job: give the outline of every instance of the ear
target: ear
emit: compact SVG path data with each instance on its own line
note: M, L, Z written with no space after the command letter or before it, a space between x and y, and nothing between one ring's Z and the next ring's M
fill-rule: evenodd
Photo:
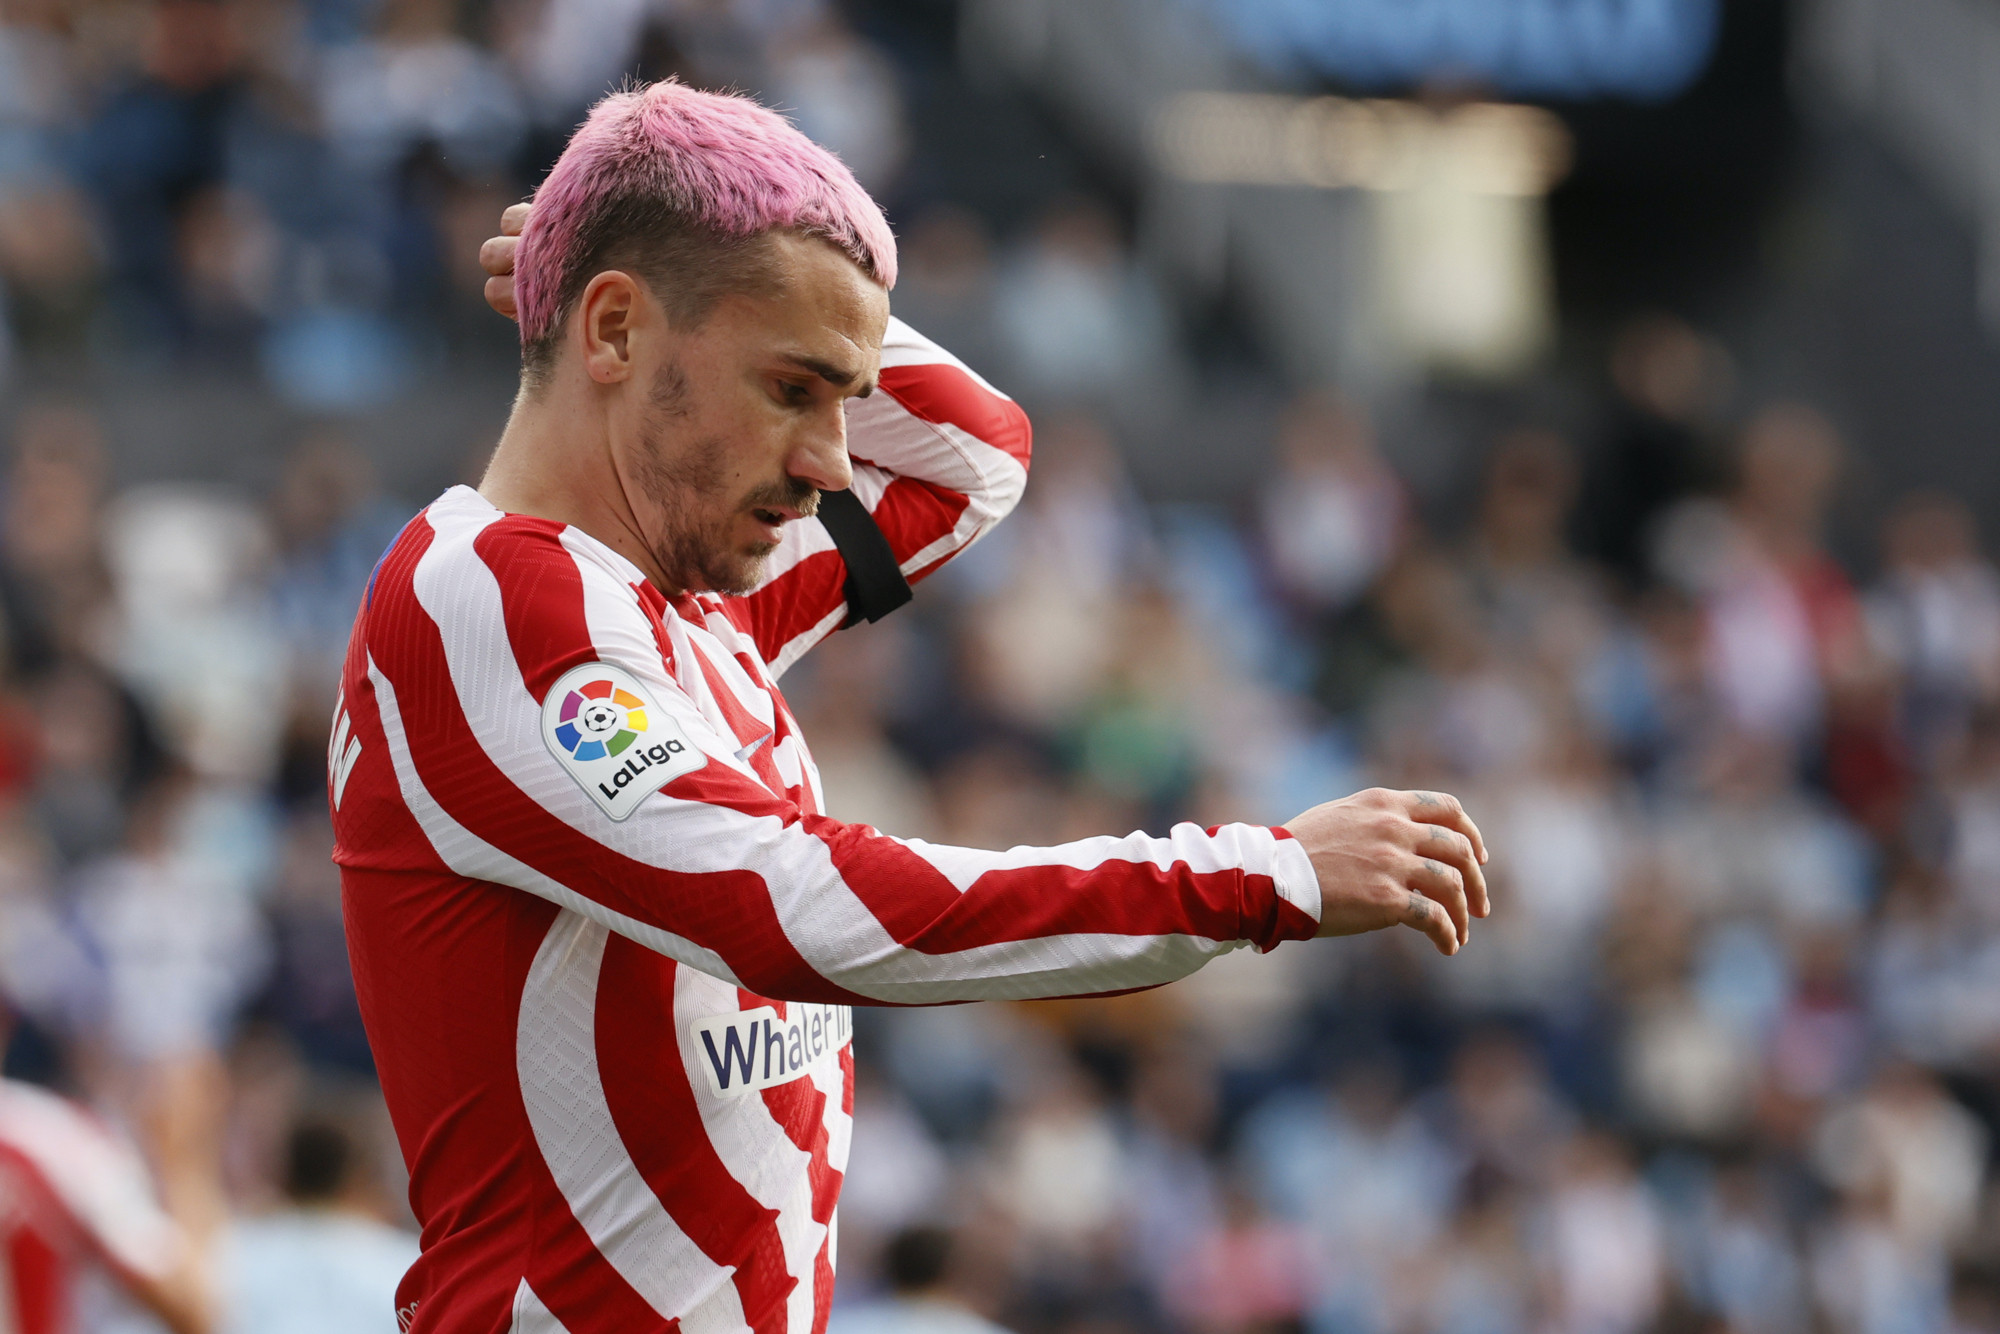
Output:
M634 335L644 336L661 317L656 304L640 282L623 271L610 270L594 275L579 298L574 328L583 364L593 381L606 385L624 381L632 376L634 365Z

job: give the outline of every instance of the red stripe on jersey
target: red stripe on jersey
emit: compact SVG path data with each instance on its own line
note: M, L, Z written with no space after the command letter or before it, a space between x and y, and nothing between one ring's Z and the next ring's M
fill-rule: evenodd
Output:
M782 792L785 786L776 769L772 754L775 731L750 714L716 668L700 650L696 649L694 653L710 695L715 701L737 742L739 751L771 792Z
M942 536L953 531L968 504L967 498L959 493L908 478L896 478L890 482L872 514L900 563L906 561Z
M664 595L649 582L639 581L630 585L647 620L655 643L659 651L663 669L670 679L677 679L676 656L664 620L669 604Z
M681 1229L710 1260L737 1268L733 1277L745 1315L756 1334L783 1334L786 1327L786 1301L798 1280L789 1273L777 1226L778 1212L760 1205L733 1177L714 1150L696 1104L693 1086L685 1077L665 1077L649 1063L627 1060L600 1061L600 1077L619 1137L653 1193ZM674 1007L676 964L614 933L608 937L600 969L595 1023L597 1047L601 1052L628 1053L650 1051L665 1042L671 1052L678 1035L658 1033L652 1016L668 1014L681 1021Z
M929 423L954 425L1027 465L1031 457L1032 435L1028 417L1017 404L982 387L973 376L957 366L942 362L883 367L878 384L914 415Z
M979 946L1073 933L1149 936L1181 934L1220 940L1249 939L1261 949L1314 934L1312 919L1277 897L1273 879L1234 868L1198 873L1181 862L1164 869L1151 862L1108 861L1091 870L1047 864L985 872L963 894L934 866L905 845L863 826L808 813L732 770L712 765L669 783L664 790L676 798L726 807L743 814L797 823L827 843L841 878L899 944L922 953L944 954ZM1279 906L1263 914L1245 913L1251 898L1266 899ZM1126 868L1115 892L1106 892L1105 876L1119 867Z
M675 1334L680 1322L661 1316L604 1258L543 1169L546 1191L555 1202L533 1211L525 1276L536 1295L571 1334ZM440 1328L450 1318L440 1311Z
M825 1334L830 1321L835 1278L832 1260L833 1237L829 1235L815 1256L814 1271L815 1313L811 1334Z
M392 600L385 600L379 609L357 619L344 668L341 701L349 716L350 738L362 744L336 813L335 863L343 868L451 874L403 801L380 720L379 705L367 670L369 634L376 615L394 633L403 634L430 621L419 609L414 617ZM375 584L384 578L405 584L436 535L424 515L418 515L407 527L378 564ZM354 885L343 879L343 913L352 917ZM369 962L350 951L358 987ZM342 830L366 830L365 842L347 838ZM355 927L349 922L350 940Z
M80 1251L89 1241L89 1234L79 1224L29 1152L13 1143L0 1142L0 1214L0 1264L7 1267L0 1275L0 1328L27 1334L68 1334L68 1297L71 1277Z
M70 1265L47 1237L25 1227L10 1234L4 1242L13 1310L7 1326L11 1334L70 1334Z
M555 681L573 667L596 660L585 614L581 577L574 558L560 540L567 525L528 516L509 515L486 526L474 539L473 548L503 586L502 608L512 652L531 694L539 705Z
M808 1178L811 1194L811 1217L823 1225L831 1222L844 1176L830 1163L830 1138L825 1122L826 1096L809 1077L764 1090L762 1097L772 1116L794 1145L809 1155ZM829 1236L818 1251L814 1261L815 1329L823 1332L830 1305L833 1283ZM851 1108L852 1074L851 1046L842 1050L843 1102ZM773 1002L781 1019L786 1017L786 1006L781 1002ZM758 998L744 997L745 1004Z
M1047 864L985 872L962 893L939 871L903 844L873 836L866 827L808 815L804 827L827 843L845 881L901 944L924 953L941 954L981 946L1077 932L1144 936L1187 934L1219 940L1246 939L1244 903L1250 893L1275 891L1271 880L1231 869L1202 873L1178 863L1166 870L1150 862L1107 862L1092 870ZM1124 867L1114 893L1104 883L1107 871Z
M829 550L811 554L761 588L743 596L724 599L723 608L730 621L749 635L765 658L774 657L787 643L816 626L831 610L843 604L846 566L837 551Z
M801 1078L763 1091L763 1099L772 1116L795 1146L809 1155L808 1175L811 1192L811 1217L823 1225L831 1220L844 1174L831 1167L829 1134L825 1125L826 1097L810 1078ZM784 1004L776 1003L782 1019Z

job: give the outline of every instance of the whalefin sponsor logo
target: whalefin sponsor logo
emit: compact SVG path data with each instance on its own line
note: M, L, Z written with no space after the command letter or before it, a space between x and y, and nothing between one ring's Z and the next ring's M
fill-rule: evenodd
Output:
M781 1019L773 1006L709 1016L690 1023L690 1036L712 1092L720 1098L776 1087L806 1075L823 1062L831 1061L852 1039L852 1010L845 1006L792 1003Z
M673 779L703 767L708 762L669 715L651 705L643 688L631 674L608 663L588 663L573 669L558 680L543 699L542 728L549 751L600 808L614 821L625 820L648 795Z

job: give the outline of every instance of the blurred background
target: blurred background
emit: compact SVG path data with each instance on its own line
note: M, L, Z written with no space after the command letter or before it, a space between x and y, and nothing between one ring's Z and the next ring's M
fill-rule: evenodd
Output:
M0 984L10 1024L5 1073L75 1097L143 1143L174 1199L192 1171L231 1217L220 1254L236 1329L307 1329L282 1285L315 1266L393 1276L415 1245L344 954L324 790L333 690L354 606L378 551L444 485L476 477L514 390L515 330L482 303L476 246L533 187L590 101L629 75L752 91L841 155L889 210L904 251L894 308L1028 406L1038 462L1022 510L897 618L836 637L787 679L837 814L901 834L996 848L1191 820L1271 822L1368 783L1455 790L1487 831L1497 912L1449 962L1407 932L1229 956L1181 985L1123 999L860 1014L858 1126L842 1209L841 1322L866 1331L914 1295L978 1311L1020 1334L1978 1334L2000 1322L2000 645L2000 7L1991 0L36 0L0 0ZM83 1330L141 1328L107 1288L84 1295ZM390 1331L387 1297L337 1326Z

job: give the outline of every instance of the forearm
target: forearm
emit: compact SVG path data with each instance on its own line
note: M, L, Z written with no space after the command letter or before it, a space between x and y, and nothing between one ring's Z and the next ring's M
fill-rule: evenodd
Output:
M787 885L775 879L785 858L771 858L777 919L809 974L778 968L746 984L772 994L829 982L851 1001L910 1005L1092 994L1162 985L1189 974L1217 955L1247 944L1262 950L1315 933L1319 908L1317 884L1304 851L1280 832L1238 824L1205 831L1183 824L1161 839L1139 834L1088 839L1060 846L992 852L887 838L868 828L810 816L798 831L826 848L823 870Z

